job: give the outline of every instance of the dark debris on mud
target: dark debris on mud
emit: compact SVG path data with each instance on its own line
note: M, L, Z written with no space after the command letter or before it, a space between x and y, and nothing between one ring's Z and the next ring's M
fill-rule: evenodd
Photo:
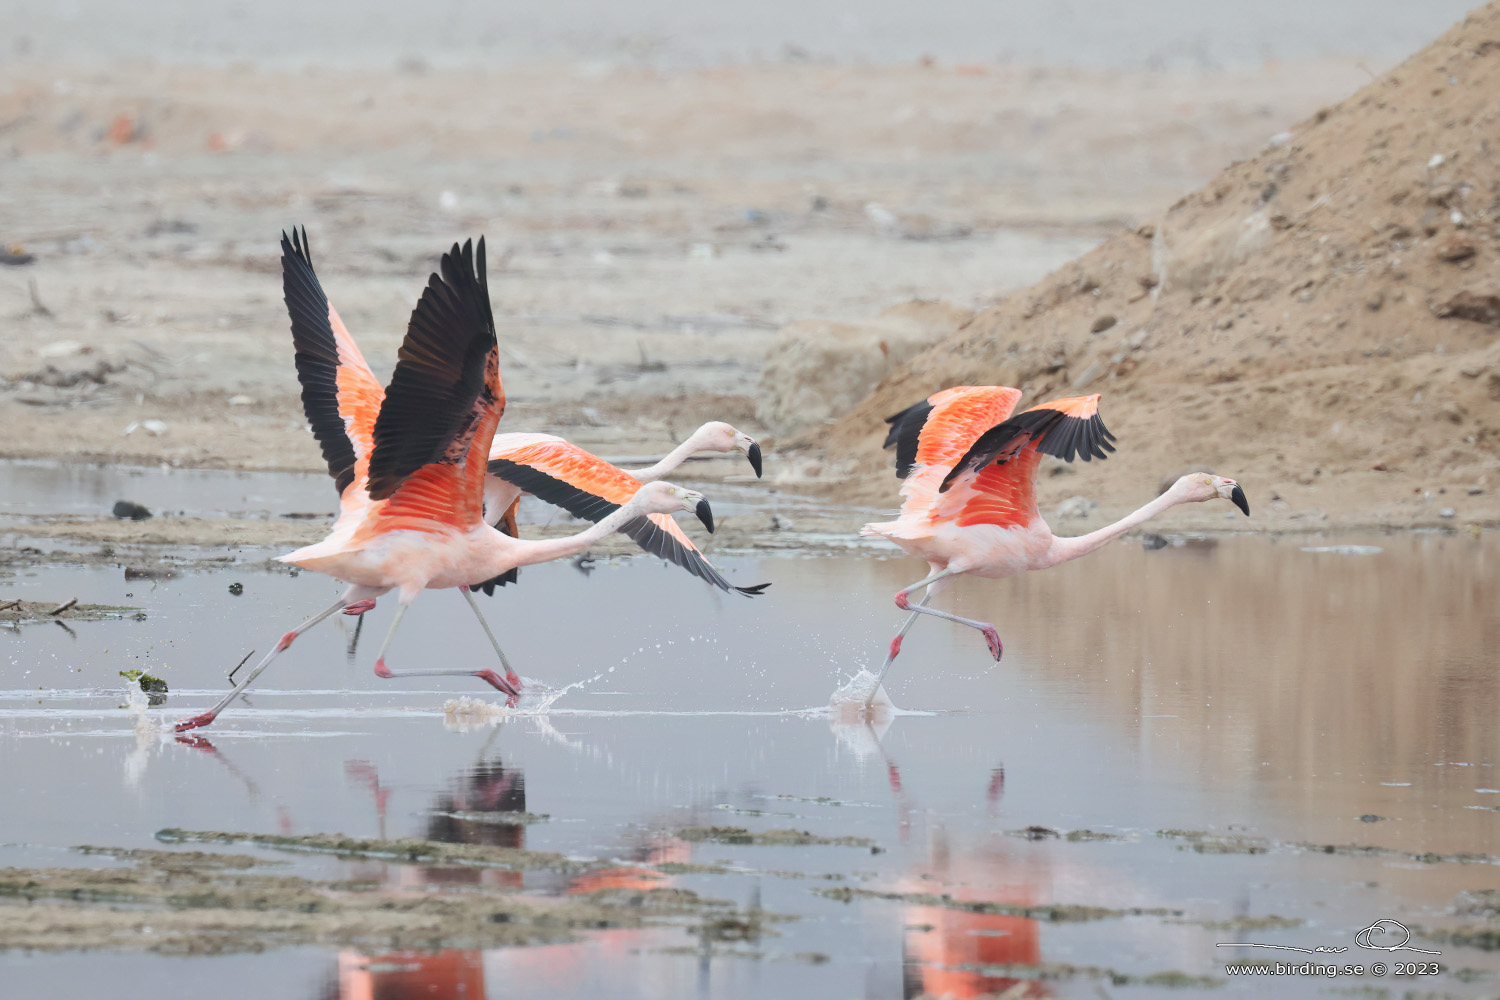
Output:
M14 599L0 600L0 624L21 625L58 621L94 621L127 619L143 620L146 615L140 607L91 604L81 604L74 601L39 602Z
M1172 970L1143 974L1126 973L1105 967L1062 963L1046 963L1037 965L987 964L954 966L961 971L972 972L987 977L1018 980L1059 981L1082 978L1106 981L1115 986L1140 986L1176 989L1196 989L1215 988L1223 985L1223 981L1210 976L1200 976Z
M487 825L506 826L527 826L547 822L551 817L547 814L538 814L526 812L503 811L440 810L434 809L427 812L428 816L449 818L465 822Z
M490 845L450 843L409 838L390 840L370 840L348 837L342 834L315 834L295 836L209 831L192 831L168 828L157 832L156 838L166 843L206 843L249 844L278 850L321 853L347 858L356 857L407 863L462 865L499 868L516 871L549 871L567 874L577 874L608 866L605 862L569 858L561 854Z
M690 842L709 842L734 845L781 846L798 846L821 845L866 848L875 854L882 851L871 838L853 836L826 837L806 831L783 829L764 831L752 831L739 827L716 826L685 827L671 832L679 839Z
M1121 835L1085 829L1070 830L1066 832L1039 825L1033 825L1022 829L1006 831L1006 835L1033 841L1059 839L1074 843L1095 842L1116 842L1128 839Z
M815 894L846 903L858 898L865 898L897 901L913 905L940 907L974 913L1014 916L1054 923L1085 922L1141 916L1180 917L1184 911L1174 909L1133 907L1121 909L1069 904L1044 904L1028 905L1001 903L992 901L958 899L946 894L889 892L849 887L813 888Z
M1182 841L1178 848L1206 854L1264 854L1274 851L1281 852L1330 855L1350 857L1391 858L1426 864L1500 864L1500 856L1474 852L1441 853L1437 852L1416 852L1373 845L1347 844L1321 844L1310 842L1277 841L1234 834L1220 834L1204 831L1165 829L1156 832L1159 838Z

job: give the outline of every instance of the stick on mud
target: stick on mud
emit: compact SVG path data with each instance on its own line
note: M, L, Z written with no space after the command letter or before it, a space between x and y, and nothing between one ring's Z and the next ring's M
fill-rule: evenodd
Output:
M255 650L253 648L229 673L227 679L232 682L235 674L254 654Z

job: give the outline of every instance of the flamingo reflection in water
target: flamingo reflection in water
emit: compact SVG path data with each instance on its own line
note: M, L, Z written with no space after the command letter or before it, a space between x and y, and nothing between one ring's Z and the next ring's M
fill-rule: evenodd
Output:
M339 952L336 979L330 981L319 1000L400 1000L435 997L482 1000L486 997L485 954L481 949L450 948L434 952L402 951L373 954L347 947ZM424 835L429 840L525 849L527 805L524 771L489 753L497 728L481 749L474 764L463 772L432 802ZM549 989L561 988L589 962L623 958L641 949L660 929L614 928L590 931L587 941L506 949L503 961L508 970L524 969L533 988L544 982ZM655 869L656 864L690 861L692 845L671 835L656 835L624 853L631 860L611 868L558 877L555 882L537 887L554 896L582 896L603 891L647 891L669 886L672 880ZM356 865L352 879L381 882L399 892L424 892L450 887L515 892L525 888L524 872L471 866L394 864L367 862ZM385 838L391 787L381 782L377 766L367 761L347 761L344 769L349 780L370 789L381 834Z
M1025 973L1042 965L1041 923L1038 919L1018 915L969 911L956 906L914 904L903 906L901 972L903 1000L930 996L966 1000L983 997L1003 997L1009 1000L1031 1000L1055 995L1045 983ZM1046 887L1054 881L1051 861L1000 835L978 845L958 846L940 821L927 830L927 854L890 888L897 893L928 896L942 893L957 903L993 903L1017 908L1045 904ZM920 811L898 763L889 755L882 738L891 726L888 715L881 723L833 722L834 735L861 758L878 758L884 767L897 810L897 831L900 844L909 845ZM988 815L994 818L1005 791L1005 769L999 764L986 774L975 773L975 789L982 787Z

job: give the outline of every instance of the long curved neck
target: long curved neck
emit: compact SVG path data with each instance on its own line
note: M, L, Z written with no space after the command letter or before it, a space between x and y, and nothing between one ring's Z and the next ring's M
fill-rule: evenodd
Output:
M1045 566L1052 566L1090 553L1122 535L1134 527L1154 517L1182 501L1169 490L1117 522L1084 535L1072 537L1054 537L1045 559Z
M699 443L702 427L655 464L639 470L625 470L642 483L658 480L679 466L699 450Z
M634 497L608 516L577 534L555 539L510 541L505 559L506 565L495 571L495 575L515 567L535 564L576 555L644 513L644 505Z

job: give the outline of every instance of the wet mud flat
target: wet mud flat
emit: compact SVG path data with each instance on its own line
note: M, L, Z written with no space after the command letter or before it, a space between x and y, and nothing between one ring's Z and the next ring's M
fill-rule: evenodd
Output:
M565 900L540 899L503 891L391 893L377 880L325 880L278 873L279 862L245 855L196 851L119 850L80 846L81 855L109 857L129 867L5 870L0 876L0 936L8 948L31 951L140 950L162 955L195 955L255 952L298 944L404 950L513 947L570 941L578 931L737 918L732 906L677 888L604 889ZM574 874L607 868L604 863L572 860L553 854L501 848L452 852L410 841L363 841L333 837L302 837L276 845L285 850L319 850L344 858L363 857L493 868L508 872L558 872ZM241 838L168 830L158 835L163 841L236 840Z
M1060 996L1331 995L1488 997L1500 984L1499 686L1490 652L1499 625L1495 537L1458 532L1315 537L1174 535L1165 546L1127 538L1078 565L945 594L955 612L997 622L1007 648L997 665L968 631L925 622L912 632L887 688L898 709L864 721L828 707L830 692L878 660L901 617L888 601L921 567L871 552L731 550L714 557L731 580L774 584L760 599L731 599L646 559L529 568L485 610L520 672L553 694L510 711L459 678L391 684L372 676L370 647L346 657L350 622L313 629L216 726L177 738L170 725L216 700L232 665L330 598L337 584L265 568L275 550L248 547L194 560L187 545L175 576L127 579L117 563L56 561L46 552L6 563L5 592L50 609L59 596L141 611L0 634L0 978L23 995L101 990L129 997L205 988L224 996L358 996L396 987L479 996ZM416 602L390 655L398 666L493 656L463 602L437 592ZM1231 961L1361 964L1362 975L1231 976ZM170 684L161 706L126 688L121 670L139 669ZM1409 960L1432 971L1398 978L1393 963ZM392 612L378 605L366 643Z

